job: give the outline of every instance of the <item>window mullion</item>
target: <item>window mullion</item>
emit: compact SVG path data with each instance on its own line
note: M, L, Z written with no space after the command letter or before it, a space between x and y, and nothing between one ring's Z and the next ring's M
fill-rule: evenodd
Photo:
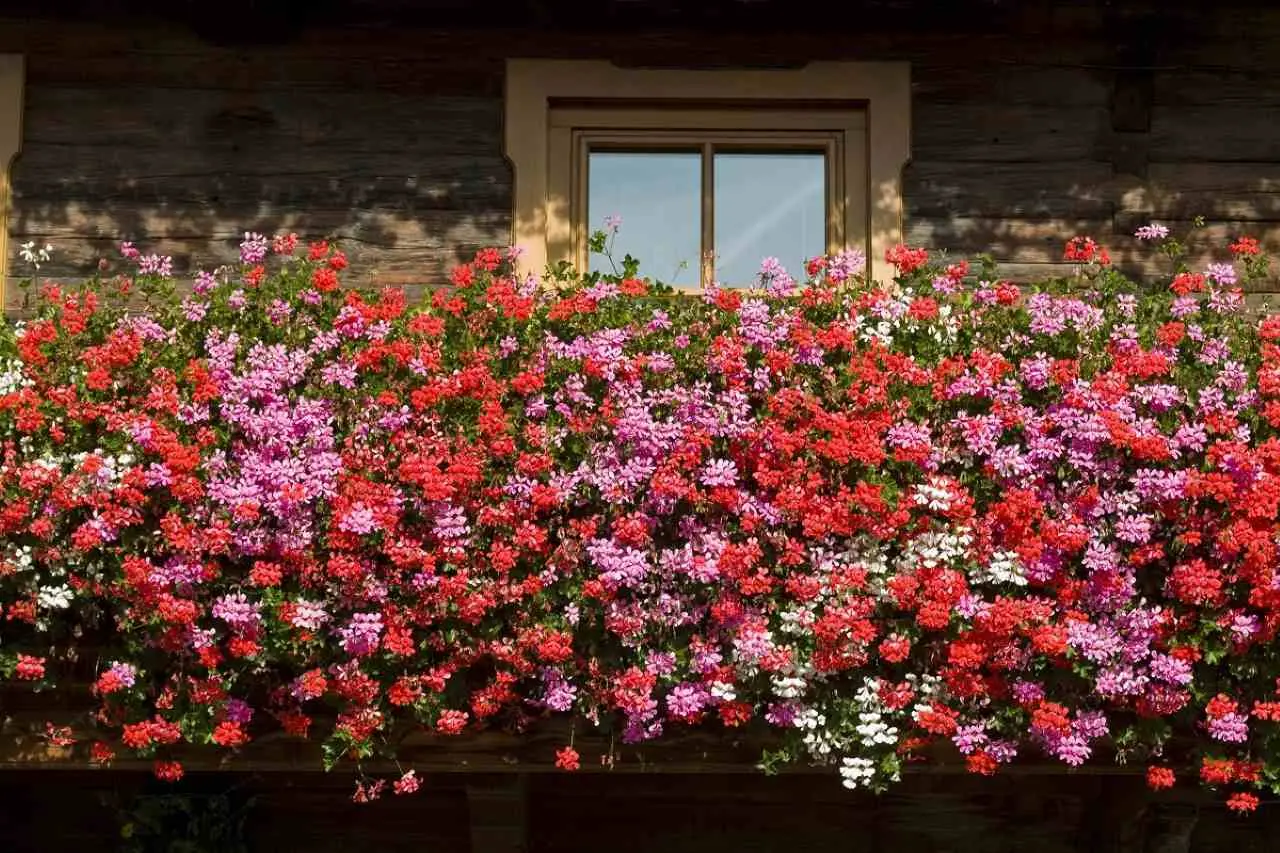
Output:
M704 288L710 286L714 278L714 155L712 142L705 142L702 147L702 199L701 256L699 260L700 268L699 274L701 284Z

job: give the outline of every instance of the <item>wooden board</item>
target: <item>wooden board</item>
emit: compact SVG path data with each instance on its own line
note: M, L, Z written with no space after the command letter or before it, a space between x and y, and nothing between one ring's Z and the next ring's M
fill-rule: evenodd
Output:
M296 209L263 205L257 211L234 215L234 208L194 207L186 212L156 212L145 206L121 205L109 208L94 207L73 203L47 220L34 212L16 215L14 233L57 243L66 240L125 237L151 243L168 240L221 242L238 241L245 231L259 231L265 234L296 232L303 237L331 237L391 249L440 249L456 245L497 240L504 244L503 226L509 224L509 218L489 211L474 216L464 211L356 206L337 209L310 208Z
M402 246L366 245L354 240L345 240L342 244L352 265L343 275L348 284L356 286L392 285L416 288L434 286L447 281L449 270L459 262L470 259L481 248L506 243L500 240L471 244L459 242L436 246ZM148 240L144 249L174 258L175 275L181 276L193 275L195 270L232 262L237 256L238 235L227 231L215 236L204 234L186 239ZM114 272L125 268L119 264L116 240L104 238L71 238L56 243L54 261L41 267L36 276L40 279L83 278L97 268L100 259L108 259ZM10 279L18 279L23 271L16 262L10 269ZM6 288L6 295L11 300L18 299L17 287Z
M1026 105L1087 107L1107 105L1111 90L1111 75L1100 69L1085 67L1048 67L1026 62L994 62L981 54L945 63L927 59L912 65L912 94L914 104L961 104L978 102L1002 106Z
M1111 219L1071 219L1032 220L1015 218L948 216L944 217L913 217L906 226L906 239L909 244L945 249L963 255L987 253L999 260L1020 263L1058 263L1062 261L1066 239L1076 235L1110 235Z
M1245 163L1280 161L1280 136L1276 133L1273 112L1261 105L1210 104L1206 105L1157 105L1153 107L1150 140L1150 158L1152 162L1174 163L1199 161Z
M1117 195L1117 187L1110 165L1104 162L1067 160L1038 163L974 163L947 161L925 161L917 158L910 163L904 172L904 193L908 217L986 217L1018 219L1102 220L1111 214Z
M1217 162L1151 163L1146 181L1131 181L1117 193L1117 213L1161 219L1190 220L1202 215L1211 222L1227 220L1243 223L1251 222L1268 223L1280 221L1280 159L1272 162L1224 163Z
M1110 125L1109 111L1101 106L1039 105L1002 105L998 103L931 104L926 102L914 104L912 158L924 161L959 161L1003 163L1085 161L1101 158L1100 138Z
M313 155L292 163L252 160L239 169L238 164L213 157L190 158L175 171L160 171L152 152L139 151L133 163L119 158L93 159L91 151L72 152L48 145L27 152L13 165L14 202L20 213L42 205L55 209L74 203L103 206L142 205L162 210L244 203L287 208L297 213L313 207L408 207L471 211L510 210L511 169L504 157L479 152L420 159L409 154L396 158L380 155L366 156L364 165L331 154L328 158L336 168L329 169ZM66 168L69 153L85 164L73 171Z
M431 97L350 91L274 90L245 94L198 88L122 87L82 89L41 86L34 82L28 86L24 127L24 147L65 146L106 149L142 147L186 150L190 157L199 157L200 146L227 146L240 137L253 148L241 151L248 160L268 153L268 148L286 146L282 153L305 159L306 147L358 147L362 150L443 155L500 150L501 99L439 95Z
M1190 106L1241 107L1261 111L1280 108L1280 78L1272 71L1262 68L1215 69L1173 68L1153 74L1153 91L1155 104L1176 109Z

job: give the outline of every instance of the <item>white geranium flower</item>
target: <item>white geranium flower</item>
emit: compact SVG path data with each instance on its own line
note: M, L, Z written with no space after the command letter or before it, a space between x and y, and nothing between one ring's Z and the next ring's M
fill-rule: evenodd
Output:
M34 241L30 241L21 245L19 251L20 257L26 262L33 265L34 269L39 269L41 264L49 261L54 247L50 243L42 247L38 247Z
M59 610L69 608L73 597L71 589L66 585L58 585L60 586L41 587L38 593L38 603L40 607L51 610Z
M732 685L718 681L713 681L711 687L710 692L713 697L723 702L733 702L736 698L736 693Z

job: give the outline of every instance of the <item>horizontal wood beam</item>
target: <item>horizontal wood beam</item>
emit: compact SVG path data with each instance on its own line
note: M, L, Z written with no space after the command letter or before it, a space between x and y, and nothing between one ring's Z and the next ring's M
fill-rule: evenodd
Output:
M728 729L718 728L674 729L658 740L629 745L567 717L539 719L521 733L493 730L446 737L405 721L388 733L383 758L360 761L359 766L368 772L395 773L400 768L443 774L490 774L563 773L555 767L557 751L571 742L579 754L582 773L759 774L762 754L781 745L779 734L766 728ZM92 725L87 690L40 693L0 689L0 769L83 769L93 766L88 758L92 741L115 736ZM211 746L184 744L166 750L164 757L182 761L189 771L308 772L322 767L321 744L275 731L260 736L234 752ZM1033 755L1000 770L1003 775L1141 777L1146 771L1141 764L1110 764L1107 753L1099 750L1095 763L1075 768ZM967 774L964 758L946 743L906 764L904 773L912 775ZM66 748L50 744L45 723L69 727L77 743ZM801 762L778 769L782 774L835 774L835 768ZM111 765L121 769L150 769L152 761L122 757ZM325 731L334 720L316 719L316 730ZM344 763L354 770L355 761Z
M358 766L369 773L393 773L409 766L424 774L507 774L562 773L555 765L555 752L568 742L567 731L553 726L556 731L516 735L489 733L451 737L415 733L401 741L393 758L362 760ZM600 737L576 735L574 745L581 757L581 773L662 774L758 774L761 751L778 743L767 738L740 739L708 733L666 738L642 745L622 745ZM181 760L189 771L299 772L321 768L320 744L271 733L234 752L189 744L169 750L164 757ZM0 769L81 770L91 767L88 738L70 747L53 746L42 732L17 733L0 731ZM1095 776L1140 777L1143 767L1102 764L1073 768L1054 762L1029 760L1002 768L1001 774L1017 776ZM905 766L906 775L960 775L968 772L958 756L944 754ZM835 768L799 763L778 769L784 775L833 775ZM123 757L112 762L111 767L126 770L150 769L152 761Z

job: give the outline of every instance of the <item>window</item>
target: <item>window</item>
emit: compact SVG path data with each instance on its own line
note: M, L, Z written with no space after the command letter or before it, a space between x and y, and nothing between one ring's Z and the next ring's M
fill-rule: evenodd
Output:
M3 299L5 278L9 259L7 242L8 228L8 214L10 206L9 168L21 147L21 127L23 96L23 59L20 55L0 55L0 299Z
M865 122L861 106L780 110L758 105L681 104L678 108L629 107L624 104L553 106L549 114L549 195L567 200L568 244L552 243L552 255L570 258L581 268L602 266L608 260L587 253L587 235L613 216L622 219L613 254L619 258L628 253L640 259L647 273L676 286L695 286L715 280L734 287L752 284L764 256L775 256L794 272L806 259L844 247L846 233L865 232Z
M715 280L726 285L752 285L763 257L774 256L795 273L806 258L848 247L863 248L873 260L901 238L900 174L908 155L908 67L899 63L819 63L795 70L689 71L621 69L607 63L515 60L508 64L506 145L515 170L515 243L524 249L526 270L538 272L548 262L569 261L581 268L599 268L609 262L587 251L587 237L613 215L622 219L612 255L639 257L644 273L677 286L693 287Z

